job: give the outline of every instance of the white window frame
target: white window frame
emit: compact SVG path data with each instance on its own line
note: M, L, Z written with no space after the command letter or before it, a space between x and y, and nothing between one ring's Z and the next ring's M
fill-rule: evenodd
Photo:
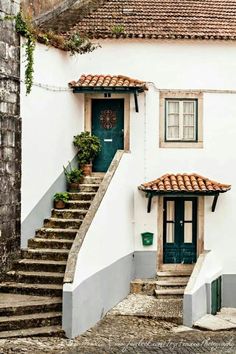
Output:
M198 100L196 99L172 99L169 98L165 99L165 140L166 142L171 141L197 142L197 120ZM183 111L184 103L187 102L193 102L194 104L194 138L192 139L184 139L184 115ZM168 131L169 127L168 123L169 113L168 109L169 105L169 102L175 102L179 104L179 138L175 137L171 138L168 137Z
M182 90L163 90L159 92L159 118L158 116L159 124L159 130L158 134L159 140L159 147L162 148L203 148L203 92L199 91L190 91L190 92ZM166 140L166 100L169 99L174 101L183 100L196 100L197 104L197 111L196 132L197 132L196 136L196 140L180 140L182 139L176 140L177 139L169 140L171 139Z

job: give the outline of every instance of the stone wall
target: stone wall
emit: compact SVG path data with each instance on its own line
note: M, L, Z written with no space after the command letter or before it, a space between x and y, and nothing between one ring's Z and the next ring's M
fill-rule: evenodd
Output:
M14 21L10 19L6 20L6 16L16 15L19 11L19 0L0 0L0 262L1 270L5 269L11 265L12 260L16 257L20 247L20 212L21 206L20 202L21 174L21 130L20 107L20 83L19 79L20 73L20 41L19 36L15 33Z
M22 2L22 6L24 13L26 13L33 17L36 17L42 14L51 10L58 5L64 1L62 0L23 0Z

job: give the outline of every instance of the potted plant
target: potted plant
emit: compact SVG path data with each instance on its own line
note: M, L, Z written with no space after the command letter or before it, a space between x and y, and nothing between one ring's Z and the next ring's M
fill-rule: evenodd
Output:
M77 153L79 166L80 166L86 176L90 176L92 172L92 162L101 150L101 145L100 140L97 136L93 135L86 131L87 132L83 132L78 135L74 136L73 145L77 148L78 152L79 153Z
M66 192L59 192L54 194L54 208L57 209L64 209L66 205L66 203L69 199L69 194Z
M81 181L83 178L83 171L80 169L76 168L72 168L70 162L68 168L63 167L67 182L68 186L68 190L72 192L74 191L75 192L79 191Z

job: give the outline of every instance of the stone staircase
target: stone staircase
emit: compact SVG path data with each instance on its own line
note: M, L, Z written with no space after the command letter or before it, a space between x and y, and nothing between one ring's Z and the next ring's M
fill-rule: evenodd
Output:
M131 282L131 294L142 295L147 295L151 296L156 299L155 305L152 305L155 310L156 314L160 320L165 320L173 322L177 324L182 324L183 297L185 288L187 284L192 271L176 271L163 271L157 272L156 278L146 279L136 279Z
M161 298L168 298L172 299L173 298L183 298L185 288L186 288L189 278L191 274L191 271L171 271L167 272L157 272L157 277L155 293L156 297L160 299Z
M53 209L50 218L44 220L44 226L40 229L36 231L35 237L28 240L28 248L21 251L21 259L14 264L12 269L4 275L4 281L0 283L0 338L4 338L26 336L63 336L63 332L61 327L62 313L62 297L63 281L68 255L74 239L79 229L103 178L102 174L94 174L90 177L85 177L79 193L69 193L70 197L65 209Z
M187 285L189 278L191 274L191 271L161 271L157 273L157 277L150 279L136 279L131 282L131 293L138 294L151 295L155 296L159 299L169 299L180 298L182 300L185 288Z

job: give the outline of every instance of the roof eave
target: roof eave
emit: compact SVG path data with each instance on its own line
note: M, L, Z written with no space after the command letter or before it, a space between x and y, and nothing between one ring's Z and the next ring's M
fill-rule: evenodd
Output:
M73 89L73 93L92 93L96 92L111 93L111 92L116 93L132 93L136 92L141 93L148 89L147 88L146 86L140 87L128 87L120 86L108 87L100 86L96 87L88 86L74 86L70 87Z
M147 196L151 195L154 196L162 195L179 196L212 196L216 195L220 193L224 193L230 190L232 188L229 188L224 190L220 190L208 191L210 190L204 191L180 191L168 190L162 191L145 189L141 187L138 187L138 189L145 193L146 193Z

